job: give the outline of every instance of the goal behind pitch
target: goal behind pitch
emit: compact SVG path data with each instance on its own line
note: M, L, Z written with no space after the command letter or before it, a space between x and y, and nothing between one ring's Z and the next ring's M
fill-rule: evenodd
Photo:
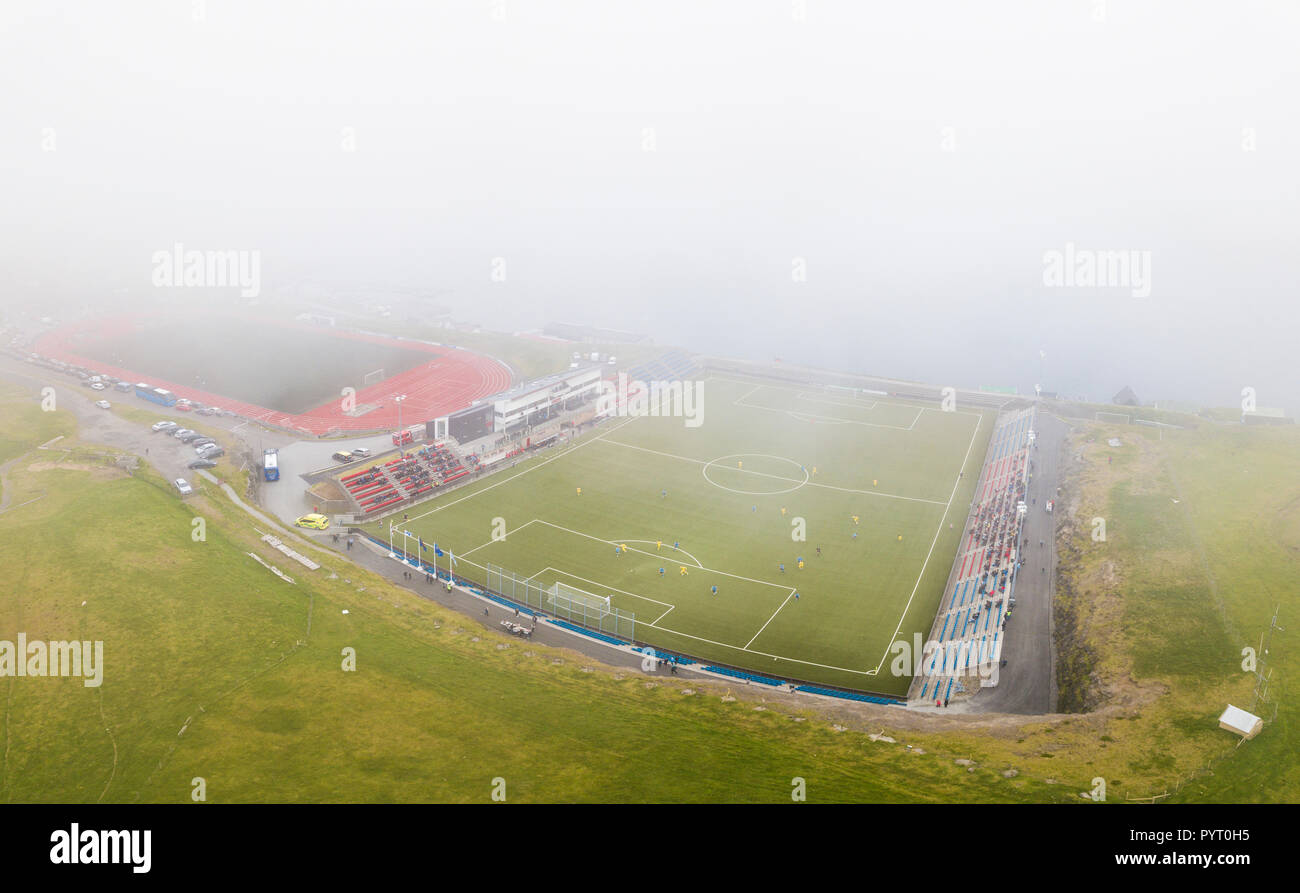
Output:
M364 385L367 386L383 381L385 378L385 370L381 368L365 374L364 379Z
M598 619L609 615L612 611L609 596L598 596L576 588L562 582L557 582L549 588L547 600L558 612Z
M1100 422L1118 423L1127 425L1132 424L1132 419L1131 415L1122 413L1102 411L1096 411L1094 414L1094 420Z

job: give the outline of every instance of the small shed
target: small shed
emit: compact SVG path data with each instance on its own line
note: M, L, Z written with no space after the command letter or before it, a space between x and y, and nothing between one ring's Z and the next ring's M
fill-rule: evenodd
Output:
M1220 727L1235 733L1246 739L1254 738L1262 728L1262 719L1254 714L1229 704L1219 720Z

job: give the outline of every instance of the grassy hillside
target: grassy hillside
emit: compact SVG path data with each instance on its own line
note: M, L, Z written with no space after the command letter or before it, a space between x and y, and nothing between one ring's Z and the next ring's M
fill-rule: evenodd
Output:
M493 777L505 778L510 801L789 801L792 777L806 778L813 802L1029 798L991 778L973 782L961 767L833 728L824 718L767 709L680 681L655 685L637 672L613 673L571 653L506 639L326 555L321 572L299 569L265 546L239 511L205 485L188 503L179 501L160 478L89 466L32 469L20 463L12 475L19 494L44 489L46 498L0 518L0 638L103 640L105 646L104 684L90 689L74 679L4 678L4 753L0 787L6 802L186 801L194 777L206 779L209 801L488 801ZM282 582L245 554L252 551L284 569L297 583ZM357 672L341 670L343 648L356 648ZM194 518L204 518L206 541L193 540Z
M85 639L105 642L104 684L88 689L77 679L0 678L4 704L0 794L6 802L185 802L194 778L204 778L209 801L488 801L493 778L505 778L509 801L686 801L789 802L792 778L807 778L809 801L1076 801L1095 776L1107 779L1110 803L1165 793L1186 800L1296 800L1294 710L1285 707L1258 738L1241 746L1214 722L1227 700L1249 707L1250 679L1240 670L1240 647L1256 643L1276 601L1282 604L1284 626L1296 607L1300 482L1293 431L1226 429L1136 437L1136 428L1085 430L1078 444L1082 461L1063 502L1062 523L1073 537L1066 570L1081 606L1076 635L1093 649L1097 709L1079 715L1036 718L921 715L898 710L790 702L740 686L650 680L636 671L609 670L577 654L504 637L326 554L320 572L299 568L262 544L246 516L207 486L183 503L154 474L127 474L90 458L95 452L69 437L70 458L27 454L8 471L15 509L0 515L0 639ZM10 442L34 443L72 420L1 406ZM1275 639L1272 658L1280 698L1296 666L1286 633ZM1108 518L1108 542L1089 546L1090 520ZM253 551L296 579L284 583L249 557ZM1112 432L1126 440L1110 463L1104 437ZM356 648L356 673L341 670L344 648ZM196 517L204 520L206 540L194 540Z

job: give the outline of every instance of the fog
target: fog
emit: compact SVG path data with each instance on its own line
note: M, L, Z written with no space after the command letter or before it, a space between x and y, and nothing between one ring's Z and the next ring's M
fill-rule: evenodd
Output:
M1143 399L1234 406L1249 385L1262 405L1300 411L1300 374L1296 360L1300 127L1300 7L1287 3L1104 2L878 3L809 0L358 2L57 3L11 0L0 7L0 219L4 245L0 297L7 308L122 307L157 298L151 256L174 247L260 251L262 301L404 292L435 296L457 319L511 332L565 320L645 333L664 345L963 386L1043 387L1104 402L1127 383ZM1047 284L1044 257L1066 251L1130 253L1149 260L1149 281L1098 287ZM202 302L174 288L176 302Z

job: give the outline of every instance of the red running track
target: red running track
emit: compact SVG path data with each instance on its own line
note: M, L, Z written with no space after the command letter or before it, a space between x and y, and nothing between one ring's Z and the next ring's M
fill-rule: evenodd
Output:
M125 315L71 323L40 336L32 348L40 354L132 382L143 381L169 390L181 397L230 410L243 417L314 436L334 432L396 429L399 415L393 395L406 394L401 409L402 423L409 427L468 407L474 401L509 389L512 380L510 370L496 359L459 348L383 336L335 330L288 322L275 322L281 327L329 334L334 337L398 345L405 349L437 355L409 370L357 391L356 406L377 405L378 409L353 417L343 412L341 400L333 400L298 415L282 412L160 378L137 370L108 365L77 353L77 345L85 339L111 337L140 327L141 318Z

